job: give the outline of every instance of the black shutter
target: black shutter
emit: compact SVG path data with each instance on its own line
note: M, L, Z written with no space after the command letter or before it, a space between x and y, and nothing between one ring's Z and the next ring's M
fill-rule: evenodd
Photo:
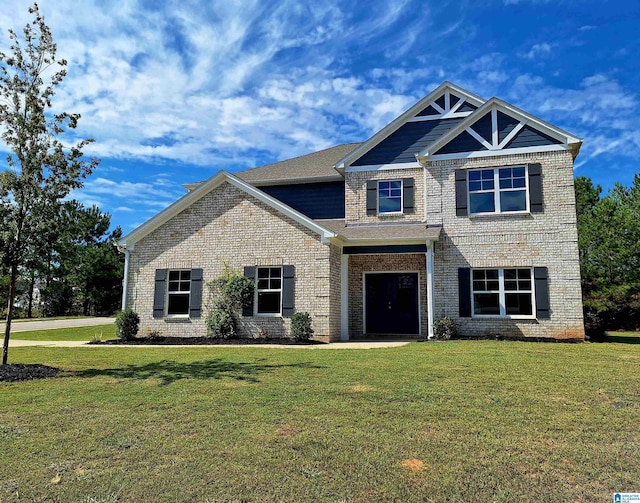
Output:
M530 213L539 213L543 212L543 198L542 187L541 164L537 163L528 165L529 188L530 208Z
M254 304L255 294L251 302L249 302L244 305L243 304L242 313L243 316L253 316L254 312ZM256 274L255 273L257 268L249 266L244 266L244 276L252 281L255 281Z
M550 308L548 284L548 271L546 267L534 267L535 292L536 306L536 318L541 319L550 319Z
M366 186L367 190L366 195L366 203L367 215L377 215L377 199L378 185L376 180L368 180Z
M403 190L403 213L414 213L414 178L402 178Z
M471 272L470 268L458 268L459 308L459 317L471 317Z
M202 291L203 275L203 270L198 268L191 270L191 284L189 312L189 317L195 319L201 317Z
M154 305L153 303L153 317L157 319L163 318L164 314L165 291L166 291L165 285L167 273L167 269L156 269L155 274Z
M467 171L463 169L456 169L455 172L456 203L456 216L468 216L467 199Z
M282 289L282 315L289 318L294 312L295 303L294 299L295 267L292 265L286 265L282 267L283 276Z

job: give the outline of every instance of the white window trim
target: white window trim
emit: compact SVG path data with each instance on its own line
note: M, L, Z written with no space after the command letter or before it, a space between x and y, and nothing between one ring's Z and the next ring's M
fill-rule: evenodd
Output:
M256 266L255 273L255 286L256 284L254 295L254 316L259 317L282 317L283 288L283 284L284 280L283 275L283 266ZM262 313L258 312L258 298L259 292L271 293L276 292L280 292L280 311L277 313ZM280 289L258 289L258 285L259 269L271 269L276 268L280 269Z
M404 214L404 184L402 179L390 179L386 180L377 180L377 191L376 195L377 201L377 215L381 217L391 216L395 216ZM385 183L387 182L400 182L400 211L386 212L380 212L380 183Z
M535 291L535 284L534 271L532 267L526 267L510 266L497 268L493 267L483 268L472 268L470 276L471 308L473 318L486 319L496 318L511 319L519 319L526 320L537 319L536 315L537 311ZM499 289L497 292L499 295L499 300L500 314L492 315L484 315L475 313L474 293L496 293L496 290L488 291L480 291L476 292L473 287L473 271L484 270L495 270L496 268L498 272ZM507 292L504 287L504 269L526 269L530 270L531 284L531 291L519 290L515 290ZM531 293L532 315L510 315L506 314L506 302L505 297L506 293Z
M475 168L467 170L466 176L467 202L468 213L470 217L476 217L502 215L517 215L530 214L530 199L529 186L528 165L511 165L509 166L490 167L480 168ZM526 209L517 211L502 211L500 205L500 192L510 192L523 190L523 188L511 189L499 189L499 170L505 168L518 168L523 167L525 171L524 175L525 181L524 191L525 190ZM494 192L494 207L497 211L489 212L479 212L475 213L471 212L471 192L469 188L469 174L473 171L480 171L493 169L494 190L490 191L474 191L474 193L483 193Z
M182 272L187 271L191 272L191 269L168 269L166 279L165 299L164 314L165 318L179 318L186 319L190 317L190 308L188 307L186 314L168 314L169 303L169 299L170 295L177 294L183 294L188 293L189 303L188 301L188 306L192 305L191 304L191 285L192 281L190 275L189 284L189 292L179 291L170 291L169 288L170 280L169 280L171 272Z

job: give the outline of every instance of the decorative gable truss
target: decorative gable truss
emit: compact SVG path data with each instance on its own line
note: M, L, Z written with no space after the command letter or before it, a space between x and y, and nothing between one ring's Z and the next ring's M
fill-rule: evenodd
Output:
M494 97L477 109L444 135L437 139L417 154L418 161L501 155L508 153L520 153L559 150L570 150L576 156L581 144L580 139L499 99Z
M407 168L420 166L416 160L416 154L453 128L461 121L465 119L484 103L483 99L449 82L445 82L414 105L344 158L334 166L340 171L346 170L353 171L404 167Z

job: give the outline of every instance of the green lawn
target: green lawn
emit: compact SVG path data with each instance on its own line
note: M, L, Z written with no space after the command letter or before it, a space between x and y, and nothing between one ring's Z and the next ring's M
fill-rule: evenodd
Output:
M487 341L460 341L437 343L414 343L403 348L368 350L297 350L246 348L13 348L9 359L15 363L44 363L69 370L65 376L41 381L0 384L0 501L118 501L122 502L187 501L496 501L611 501L614 491L640 491L640 353L634 344L555 344Z
M81 319L90 319L94 317L88 316L56 316L54 317L46 317L24 318L14 318L11 323L18 323L36 321L47 321L58 320Z
M12 332L11 339L24 340L51 341L88 341L95 336L99 336L104 340L116 338L115 331L115 324L110 324L85 327L65 328L42 330L19 332Z

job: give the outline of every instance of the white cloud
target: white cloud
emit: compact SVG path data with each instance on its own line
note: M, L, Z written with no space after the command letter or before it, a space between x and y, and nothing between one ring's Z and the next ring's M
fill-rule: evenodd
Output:
M523 54L523 57L526 59L532 60L547 56L551 53L552 45L548 43L545 42L537 44L534 44L531 48L527 53Z

